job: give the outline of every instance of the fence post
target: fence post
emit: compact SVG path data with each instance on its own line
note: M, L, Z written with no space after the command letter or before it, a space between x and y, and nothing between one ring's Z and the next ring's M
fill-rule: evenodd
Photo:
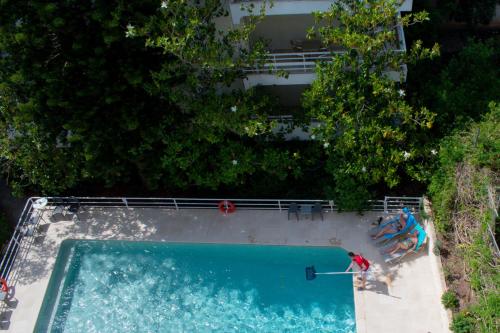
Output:
M175 198L173 198L173 200L175 207L178 212L179 208L178 206Z
M491 241L495 250L495 253L497 257L500 257L500 250L497 243L495 239L494 233L493 233L489 224L488 223L487 228L489 232L490 238L491 236ZM494 220L495 222L495 217Z
M387 196L385 196L384 199L384 213L387 214L388 214L387 198Z
M129 208L127 199L126 198L122 198L122 202L125 204L126 208Z
M282 210L281 203L279 199L278 201L278 205L280 213Z
M13 236L14 243L18 245L19 246L20 246L19 235L14 237Z

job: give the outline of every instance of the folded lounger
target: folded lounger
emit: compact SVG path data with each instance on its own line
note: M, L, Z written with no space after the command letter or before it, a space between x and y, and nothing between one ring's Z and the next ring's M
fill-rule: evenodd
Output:
M427 241L427 234L425 230L417 223L414 227L414 230L417 230L419 233L418 237L417 244L414 250L408 249L410 250L402 250L390 255L389 254L383 255L385 263L393 263L391 262L399 261L407 255L413 253L418 253L421 248L423 248Z

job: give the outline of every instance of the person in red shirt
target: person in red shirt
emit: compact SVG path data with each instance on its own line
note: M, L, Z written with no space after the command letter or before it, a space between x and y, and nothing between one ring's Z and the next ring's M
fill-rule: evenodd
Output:
M352 261L346 270L346 272L350 271L355 263L357 264L361 272L361 275L362 285L359 289L365 289L366 283L367 275L369 272L370 265L369 261L360 255L349 252L348 254Z

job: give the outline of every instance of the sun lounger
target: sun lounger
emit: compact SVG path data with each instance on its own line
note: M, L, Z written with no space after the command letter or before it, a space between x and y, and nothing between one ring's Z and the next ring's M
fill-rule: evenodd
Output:
M389 225L397 223L399 220L399 214L398 216L390 218L389 220L385 222L381 222L380 224L373 227L369 230L369 234L371 236L369 237L374 236L380 232L383 228Z
M394 238L388 241L383 243L381 247L379 248L380 254L384 255L387 250L400 241L402 240L398 238Z
M399 261L408 255L414 253L418 253L423 247L424 249L427 242L427 234L425 230L417 223L416 224L413 228L419 232L418 236L417 245L414 250L408 249L410 250L402 250L397 252L393 254L387 254L383 256L386 263L392 263L396 261Z
M413 215L407 208L403 208L403 212L408 215L408 218L407 218L405 227L403 228L399 231L392 233L386 234L379 238L375 240L375 245L379 246L384 245L389 241L393 239L398 239L405 236L413 230L418 223Z

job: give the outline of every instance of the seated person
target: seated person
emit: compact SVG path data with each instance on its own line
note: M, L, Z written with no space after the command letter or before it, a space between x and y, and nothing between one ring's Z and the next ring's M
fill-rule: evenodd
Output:
M411 250L415 250L416 247L418 243L418 238L419 232L415 229L408 237L399 242L395 243L395 244L384 251L385 254L391 254L391 255L401 250L407 251Z
M8 297L9 289L9 287L6 280L4 278L0 278L0 301L6 301Z
M376 240L384 235L397 233L403 229L406 225L407 220L408 218L408 214L404 213L402 213L398 222L394 223L391 223L386 226L376 234L377 235L372 236L372 239Z

